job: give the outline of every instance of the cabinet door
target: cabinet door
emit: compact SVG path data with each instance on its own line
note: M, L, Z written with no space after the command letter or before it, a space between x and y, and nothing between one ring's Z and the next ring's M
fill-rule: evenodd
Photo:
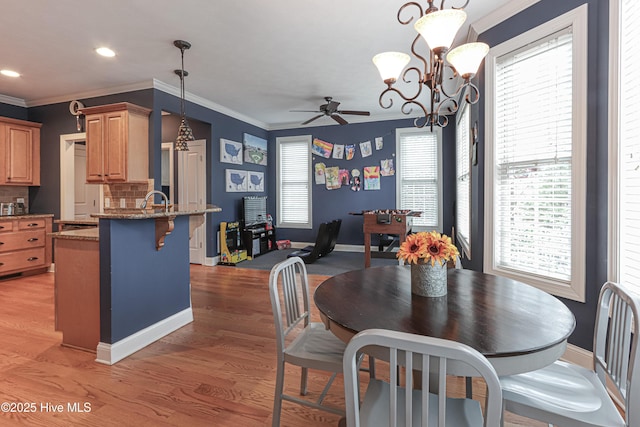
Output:
M104 138L104 134L103 130L104 124L102 115L99 114L95 115L86 115L86 135L87 133L86 150L87 154L86 159L86 181L90 183L95 183L104 182L103 142Z
M29 127L11 124L6 124L5 129L6 143L5 148L6 182L12 184L22 184L27 185L33 183L33 151L34 129Z
M104 147L105 163L106 180L110 182L125 182L127 178L126 174L127 168L127 112L114 112L105 114L105 143Z

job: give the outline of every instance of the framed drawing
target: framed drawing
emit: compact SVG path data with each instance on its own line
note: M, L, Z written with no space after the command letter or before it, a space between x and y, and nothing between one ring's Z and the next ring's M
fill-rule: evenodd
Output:
M244 192L248 191L247 176L247 170L243 170L225 169L226 183L225 188L226 192Z
M242 143L221 138L220 139L220 161L224 163L230 163L239 165L243 165L242 153L243 147Z
M260 192L264 192L264 172L248 171L248 191Z
M243 139L244 149L244 161L248 163L252 163L267 166L267 140L250 134L244 133Z

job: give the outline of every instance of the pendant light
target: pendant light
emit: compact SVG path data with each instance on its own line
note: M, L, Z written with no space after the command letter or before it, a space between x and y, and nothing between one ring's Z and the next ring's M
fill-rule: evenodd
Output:
M189 42L181 40L175 40L173 45L180 49L181 53L181 69L173 71L180 77L181 101L181 122L179 127L174 149L177 151L189 151L188 145L188 141L194 141L193 132L187 122L185 112L185 91L184 78L188 76L188 72L184 70L184 51L192 46Z

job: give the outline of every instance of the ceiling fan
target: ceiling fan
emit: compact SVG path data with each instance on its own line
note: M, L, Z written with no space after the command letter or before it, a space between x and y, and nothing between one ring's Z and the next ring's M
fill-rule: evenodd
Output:
M354 115L369 116L370 112L369 111L337 110L340 103L332 100L332 97L325 97L326 104L320 105L318 110L290 110L293 112L307 112L322 113L302 123L303 126L315 120L324 116L329 116L341 125L349 124L346 120L340 116L340 114L347 115Z

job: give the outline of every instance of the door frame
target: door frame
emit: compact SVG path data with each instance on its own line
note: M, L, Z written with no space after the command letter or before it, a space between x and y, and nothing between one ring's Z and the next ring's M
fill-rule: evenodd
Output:
M74 180L75 162L75 150L74 146L76 142L86 141L86 131L81 133L67 134L60 135L60 220L73 220L75 217L75 184ZM103 212L103 188L100 184L99 207L99 211Z

